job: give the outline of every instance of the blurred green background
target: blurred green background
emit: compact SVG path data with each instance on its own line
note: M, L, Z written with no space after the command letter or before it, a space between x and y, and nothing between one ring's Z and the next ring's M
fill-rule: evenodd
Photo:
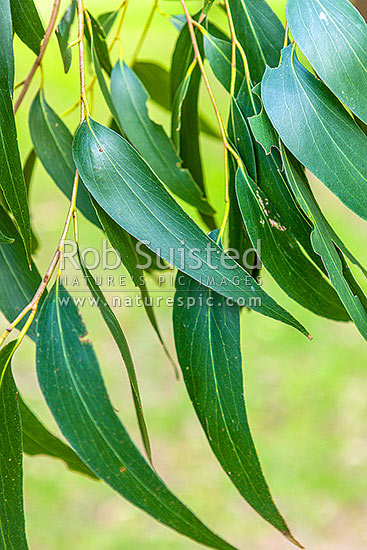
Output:
M318 318L289 300L270 278L265 276L265 288L309 329L314 338L311 343L291 328L254 313L243 313L242 338L247 406L251 426L265 473L275 498L296 536L311 550L358 550L367 547L366 520L366 500L367 488L365 468L367 460L366 408L366 347L354 327ZM156 468L167 483L207 524L240 548L255 550L280 550L292 547L240 498L212 455L191 406L183 384L175 381L172 370L141 309L122 308L116 310L132 348L140 381L146 416L151 435ZM200 546L166 529L123 500L106 486L67 471L62 463L43 457L25 458L25 507L30 546L33 550L129 550L133 548L152 550L193 550ZM42 245L35 259L41 272L46 269L59 237L68 203L41 166L37 165L31 191L31 208L34 227ZM124 366L96 308L85 306L82 311L97 352L113 403L134 439L140 445ZM44 66L46 99L59 114L68 109L78 98L78 74L75 48L72 70L65 76L54 36L46 53ZM366 227L318 182L313 182L314 190L328 218L354 253L367 266ZM23 396L53 431L59 433L40 393L35 374L34 345L27 340L17 353L14 362L14 372ZM167 19L157 14L140 57L145 60L158 59L167 68L177 32ZM202 144L209 195L219 212L223 211L223 168L221 143L206 137ZM131 0L121 37L126 59L130 60L151 4L150 0ZM39 84L38 73L16 117L23 159L30 149L27 112ZM15 37L17 81L23 79L33 61L33 54ZM81 246L100 246L102 234L80 219ZM173 353L171 308L159 308L157 314L166 340ZM118 0L85 0L86 7L95 15L118 6ZM102 123L109 119L101 94L95 93L93 115ZM38 0L37 4L46 25L51 11L52 0ZM161 8L170 13L182 13L179 2L161 0ZM168 114L151 104L150 109L155 119L168 127ZM279 0L269 2L284 20L285 1ZM215 122L204 90L201 99L206 116ZM225 116L225 97L219 85L213 84ZM77 126L78 113L64 119L72 130ZM200 7L200 2L190 1L192 13ZM62 1L61 10L69 3Z

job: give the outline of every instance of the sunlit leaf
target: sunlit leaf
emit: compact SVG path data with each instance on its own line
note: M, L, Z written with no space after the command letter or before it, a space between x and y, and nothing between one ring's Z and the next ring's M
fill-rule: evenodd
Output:
M40 421L24 402L20 394L18 394L18 402L21 419L23 442L23 452L31 456L37 456L42 455L62 460L70 470L86 475L91 478L97 479L91 470L82 462L74 451L66 444L52 434Z
M75 0L73 0L66 10L56 30L56 34L63 62L64 68L64 72L67 73L70 68L72 60L72 50L69 46L70 31L75 17L76 9L76 4Z
M262 97L267 114L287 148L345 204L361 217L367 220L367 138L339 101L328 89L323 82L317 79L301 65L294 54L291 45L283 50L281 64L279 68L266 71L262 84Z
M33 50L37 56L40 52L40 48L45 32L36 7L33 0L10 0L11 7L11 11L14 31L19 37L29 48Z
M0 547L5 550L11 549L22 550L28 549L25 531L23 496L22 433L17 397L17 392L9 363L16 342L12 342L0 351L0 378L2 382L0 386L0 470L1 474L0 493Z
M162 127L153 122L149 117L146 105L148 94L134 72L126 65L118 62L114 67L111 77L111 93L114 106L118 116L119 123L124 133L154 171L160 180L164 182L171 191L190 204L196 207L202 212L209 214L213 213L213 210L204 197L200 189L193 180L188 171L181 168L181 160L176 153L172 143L164 131Z
M92 470L98 476L129 501L167 526L205 545L222 550L233 550L232 546L228 544L214 534L198 520L168 489L152 468L147 463L133 443L117 416L108 397L92 345L85 338L85 327L71 297L63 288L55 285L44 304L38 324L37 359L37 372L41 388L47 402L62 432L80 457ZM68 305L62 302L62 298L69 299Z
M245 300L247 306L263 314L282 321L308 334L302 326L259 287L253 278L248 275L234 260L223 254L221 248L214 246L209 238L182 209L131 145L115 132L89 119L82 124L76 134L73 147L75 161L79 172L86 186L94 198L107 213L128 232L166 260L191 276L226 297Z
M349 0L287 0L287 18L292 36L315 70L318 75L340 100L344 103L363 121L367 123L367 25L362 16Z

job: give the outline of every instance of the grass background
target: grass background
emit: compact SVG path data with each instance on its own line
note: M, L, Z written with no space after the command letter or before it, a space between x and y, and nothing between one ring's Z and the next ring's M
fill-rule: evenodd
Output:
M265 275L265 288L309 329L315 340L310 342L289 327L252 313L243 313L242 339L248 414L263 467L274 496L296 536L309 548L316 550L358 550L366 547L366 478L364 470L367 456L366 429L366 347L354 327L320 319L289 300L269 277ZM212 455L194 414L183 384L175 381L171 368L141 309L121 308L117 312L132 348L140 381L146 416L151 435L156 467L169 486L210 526L240 548L256 550L278 550L290 548L289 543L255 514L240 498ZM25 510L31 550L129 550L133 548L152 550L194 550L198 545L166 529L123 500L106 486L69 472L61 463L45 458L25 458ZM125 371L116 348L105 328L97 310L86 306L82 313L95 346L113 403L134 439L140 445ZM42 245L35 259L41 272L46 268L58 240L68 203L39 164L31 188L32 220ZM44 59L46 100L61 114L78 98L78 74L76 58L69 74L65 76L54 36ZM313 187L328 218L354 253L367 266L366 227L317 181ZM35 375L34 345L25 341L14 359L14 372L23 395L51 429L58 431L40 393ZM203 138L203 154L210 197L220 213L223 209L223 169L221 144L213 139ZM168 67L176 33L172 25L163 17L157 15L140 57L145 60L157 58ZM125 59L130 59L150 6L149 0L131 0L122 34ZM22 154L26 155L31 147L27 119L28 108L40 82L38 74L16 117ZM15 37L17 80L24 78L33 60L33 54ZM162 307L156 311L169 348L173 351L171 309ZM80 219L81 246L100 246L101 234ZM115 8L119 1L84 0L94 15ZM102 123L109 118L101 96L95 93L93 116ZM51 0L38 0L37 4L46 23L51 9ZM161 7L171 13L181 13L179 2L162 0ZM155 119L168 126L168 115L152 104L151 112ZM225 97L219 86L213 83L219 102L225 115ZM284 19L285 1L269 2ZM213 120L204 89L201 103L207 116ZM77 125L76 113L65 119L73 130ZM201 3L192 1L189 5L193 12ZM62 1L62 11L68 2Z

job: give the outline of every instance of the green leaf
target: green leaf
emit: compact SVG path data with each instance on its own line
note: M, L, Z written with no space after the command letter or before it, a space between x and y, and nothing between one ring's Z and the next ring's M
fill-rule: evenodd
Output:
M143 410L138 381L133 360L127 340L120 324L105 298L102 291L96 283L93 276L83 262L78 247L78 252L79 262L85 279L92 295L95 299L102 316L119 350L126 367L132 393L134 405L141 435L148 460L152 463L151 447Z
M15 240L16 239L8 237L0 231L0 244L12 244Z
M111 30L113 25L120 10L118 8L117 10L111 11L106 12L99 15L97 19L97 20L99 24L102 28L106 36L108 35Z
M285 32L282 24L267 2L264 0L229 0L230 9L237 37L247 57L251 76L253 83L256 84L261 81L264 72L267 64L271 67L275 67L279 64L280 53L284 43L284 38Z
M232 45L230 41L214 36L206 31L204 37L204 47L206 56L208 59L211 69L218 80L228 92L230 92L231 84ZM237 94L245 76L241 57L237 50L236 57L236 71L235 94Z
M32 178L37 157L35 150L32 148L25 161L23 167L23 173L26 187L28 196L29 197L30 190L30 186ZM32 227L31 230L31 234L32 242L31 249L32 255L38 251L39 247L39 241Z
M37 355L37 371L41 389L52 412L62 432L82 460L89 465L94 473L130 502L169 527L205 545L222 550L234 548L215 535L196 518L169 490L141 455L118 418L109 400L92 345L85 338L85 327L70 295L56 284L51 291L41 311L38 328Z
M13 95L14 81L14 65L13 42L13 33L11 13L10 4L9 0L2 0L0 3L0 92L7 90Z
M204 0L203 11L204 14L207 15L214 3L214 0Z
M170 76L167 70L157 63L138 61L136 61L132 67L135 72L147 91L151 99L167 110L171 110L171 101L169 85L170 80Z
M89 468L83 463L72 449L58 438L53 435L40 421L24 402L20 394L18 394L18 402L21 419L23 436L23 452L31 456L35 456L44 455L62 460L71 471L81 473L96 480L97 478Z
M10 245L0 244L0 310L10 323L13 321L23 309L31 301L41 282L41 277L36 266L32 261L30 270L24 248L20 237L11 219L4 209L0 205L0 231L15 241ZM27 333L31 339L35 340L35 324L33 323ZM23 327L25 320L23 320L16 326L20 329Z
M363 121L367 123L367 26L362 16L349 0L288 0L287 5L287 17L291 32L294 39L313 67L320 78L345 105Z
M248 122L252 133L256 141L263 147L266 154L269 155L271 152L272 147L278 147L278 137L263 106L262 101L261 102L261 109L259 114L253 116L248 118ZM261 84L258 84L252 91L261 101L261 93L260 88Z
M173 320L176 349L187 390L197 415L215 455L223 469L245 500L266 520L279 530L288 538L292 538L291 534L272 498L261 468L249 426L245 406L244 397L240 335L240 307L235 304L229 305L223 297L198 283L188 276L178 273L176 280L176 290L173 314Z
M18 147L17 135L10 91L1 87L0 90L0 185L7 204L12 212L16 224L23 241L29 264L31 253L31 230L29 209L27 199L27 192L23 174L19 150Z
M73 138L69 130L60 118L46 102L42 91L39 91L36 96L31 106L29 117L29 124L31 137L36 153L47 172L62 192L70 199L72 194L73 184L75 176L75 167L72 156L72 144ZM98 220L89 195L82 182L80 182L78 191L77 204L78 210L90 221L95 225L99 226Z
M312 245L317 253L321 256L327 270L331 282L354 323L361 334L367 341L367 301L363 292L356 283L350 270L346 264L343 256L335 245L342 249L352 262L359 265L357 261L349 252L331 228L321 211L308 184L305 174L301 171L297 162L282 145L282 155L288 179L303 209L308 212L313 221Z
M109 76L111 74L112 68L108 49L106 41L106 34L100 22L92 16L88 10L88 16L90 19L93 37L94 48L100 64ZM90 34L89 26L86 23L85 28L85 35L90 45L92 38Z
M265 267L287 295L308 309L319 315L339 321L350 321L349 317L339 300L337 295L327 280L305 254L279 214L268 197L245 172L239 168L236 179L236 188L239 204L246 227L255 248L261 243L261 248L258 252Z
M148 94L134 72L125 64L118 62L114 67L111 77L111 93L114 106L118 116L119 123L124 133L139 152L149 164L156 174L176 195L205 213L212 214L213 210L204 197L200 189L193 180L188 171L181 168L181 160L176 153L172 143L164 131L162 127L153 122L149 117L146 105Z
M5 550L9 549L24 550L28 549L25 530L23 495L22 435L16 388L9 363L15 346L15 341L9 344L0 351L0 378L2 382L0 386L0 470L1 474L0 495L0 547Z
M122 227L140 241L144 242L150 249L185 273L226 297L245 300L248 307L293 326L308 336L304 328L259 287L255 281L233 260L224 254L219 247L213 247L213 243L176 202L141 157L129 143L116 133L90 119L82 124L76 134L73 147L74 159L79 172L89 191L101 207Z
M69 46L70 31L75 17L76 9L76 4L75 0L73 0L66 10L56 30L56 34L63 63L65 74L69 71L71 65L72 59L72 50Z
M25 44L37 55L39 55L41 45L45 32L44 28L33 0L11 0L11 11L14 31Z
M137 266L141 263L138 257L137 248L138 242L118 224L99 206L97 202L93 201L98 217L105 232L110 242L119 255L123 264L126 268L135 286L140 289L142 301L148 318L165 352L175 371L176 371L176 366L166 346L162 337L154 311L153 305L151 305L149 292L146 284L144 271ZM153 265L155 259L153 253L141 243L139 244L145 256L149 255L149 259Z
M294 54L291 45L283 50L281 63L279 68L266 71L262 84L262 97L268 116L287 148L345 204L362 218L367 219L367 197L366 193L367 175L367 142L366 137L339 101L321 81L317 79L301 65Z

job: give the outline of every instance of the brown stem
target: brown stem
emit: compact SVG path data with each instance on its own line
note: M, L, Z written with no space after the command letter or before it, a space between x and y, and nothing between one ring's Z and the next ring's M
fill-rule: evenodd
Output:
M44 38L41 45L40 52L33 65L29 73L24 81L23 87L17 100L14 107L14 113L16 113L29 87L35 73L37 69L41 62L50 39L52 34L53 29L55 25L58 12L60 4L60 0L54 0L54 2L48 26L47 27Z

